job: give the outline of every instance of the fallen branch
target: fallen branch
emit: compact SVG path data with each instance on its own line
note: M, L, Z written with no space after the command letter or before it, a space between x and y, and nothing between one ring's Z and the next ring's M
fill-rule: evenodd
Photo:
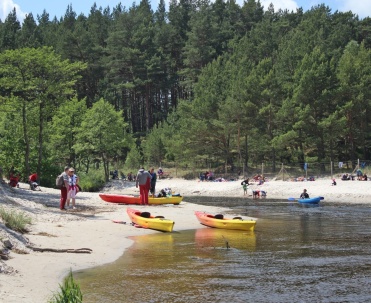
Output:
M88 248L70 249L62 249L44 248L39 248L31 246L28 246L26 247L34 251L43 252L47 252L66 253L86 253L90 254L92 251L92 249Z

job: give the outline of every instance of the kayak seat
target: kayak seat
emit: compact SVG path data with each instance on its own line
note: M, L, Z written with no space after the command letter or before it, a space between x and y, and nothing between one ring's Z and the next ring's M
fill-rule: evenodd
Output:
M242 217L234 217L233 220L242 220Z
M148 212L143 212L139 215L142 217L146 218L150 218L150 213Z
M155 218L164 218L164 216L158 215L160 216L155 216Z
M216 219L222 219L225 217L221 214L218 214L213 217Z

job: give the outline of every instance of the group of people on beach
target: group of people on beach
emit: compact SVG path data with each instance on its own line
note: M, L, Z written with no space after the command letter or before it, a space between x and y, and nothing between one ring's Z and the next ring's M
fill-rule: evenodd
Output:
M160 174L155 172L154 168L152 167L147 172L143 167L139 169L139 170L136 177L136 188L140 187L139 188L140 194L140 200L141 204L146 205L150 204L148 203L149 193L150 193L152 197L162 197L171 196L172 194L171 188L165 188L161 190L157 195L155 191L157 179L157 174L158 174L158 175L160 179ZM160 168L162 173L162 170L160 167Z
M210 181L214 180L214 175L212 171L207 171L205 172L201 172L199 176L200 180L200 181L204 182L202 181Z
M263 198L265 198L267 195L267 191L259 189L256 189L252 190L252 195L254 199L262 197ZM247 191L249 184L250 186L249 177L241 182L242 188L243 186L244 195L246 195L248 194ZM257 180L261 181L266 179L264 178L255 179L253 176L253 181ZM258 185L260 185L264 184L264 182L258 182Z
M9 182L8 185L12 187L18 187L19 189L19 182L21 178L21 177L20 173L15 170L13 165L10 169L8 175ZM41 188L39 188L38 179L38 174L36 173L34 173L29 176L28 181L31 190L36 190ZM2 177L2 172L1 175Z

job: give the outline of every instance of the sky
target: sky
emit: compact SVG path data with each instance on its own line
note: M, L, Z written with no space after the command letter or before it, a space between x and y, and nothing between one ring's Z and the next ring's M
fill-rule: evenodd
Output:
M72 5L72 9L78 15L81 13L88 17L91 8L95 2L98 7L106 8L108 5L111 9L115 7L121 2L122 6L129 7L134 3L139 4L140 0L68 0L0 0L0 19L4 21L11 10L15 7L17 12L17 16L20 22L22 22L27 13L32 13L36 20L37 15L42 15L44 9L49 15L50 20L56 16L58 19L64 15L68 5ZM332 12L339 11L344 12L351 11L362 19L371 16L371 0L259 0L266 10L270 3L273 3L275 10L281 9L296 10L296 8L302 7L306 11L312 7L323 3L331 8ZM157 10L158 0L150 0L153 10ZM237 0L237 2L242 6L243 0ZM170 0L165 0L166 5Z

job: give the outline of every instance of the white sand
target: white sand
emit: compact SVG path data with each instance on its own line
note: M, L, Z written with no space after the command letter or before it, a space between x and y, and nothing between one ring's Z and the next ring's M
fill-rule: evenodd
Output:
M112 220L122 220L130 223L126 211L127 206L112 204L104 202L99 198L98 193L90 193L82 192L78 194L77 203L78 209L65 212L59 211L59 190L41 187L42 192L34 192L29 190L27 184L21 184L21 188L10 190L6 187L1 189L0 206L21 209L31 216L34 222L30 228L30 233L24 236L37 248L69 249L89 248L94 251L90 254L61 253L49 252L31 252L27 254L10 253L11 259L4 263L17 271L9 275L0 272L0 298L6 302L46 302L58 288L59 284L71 268L73 271L111 262L117 259L131 243L127 236L143 235L157 232L150 230L136 228L128 224L114 224ZM249 195L244 197L252 201L251 190L256 189L265 190L269 199L286 199L290 197L298 197L305 187L311 196L324 196L326 203L336 202L345 203L371 203L371 183L367 181L338 181L338 186L332 186L330 179L307 182L271 181L261 185L249 185ZM171 187L174 192L178 192L185 196L210 196L243 197L243 190L240 181L228 182L200 182L196 180L168 179L157 181L157 189ZM187 203L186 199L180 205L146 206L135 206L134 208L150 211L152 214L164 216L175 221L174 231L189 229L202 228L194 215L195 210L207 211L211 213L222 213L225 209L218 207L205 206ZM133 183L120 181L109 182L104 192L128 194L139 194ZM0 237L4 237L4 225L0 222ZM257 222L256 229L260 228Z

